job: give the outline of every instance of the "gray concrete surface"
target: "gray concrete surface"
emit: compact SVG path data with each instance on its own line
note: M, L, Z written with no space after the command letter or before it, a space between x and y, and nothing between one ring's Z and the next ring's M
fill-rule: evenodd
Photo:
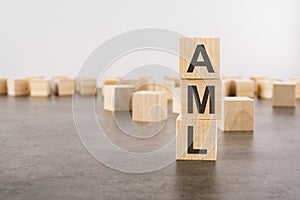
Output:
M13 98L13 97L0 96L0 200L26 199L31 200L54 199L165 199L299 199L300 191L300 102L297 109L273 109L270 101L256 101L255 128L255 133L225 133L221 135L218 145L218 162L188 162L184 161L176 162L165 168L155 172L143 174L132 174L115 171L101 164L90 155L81 143L77 134L72 116L71 98L54 97L47 99L35 99L28 97ZM169 119L169 126L173 126L175 116ZM104 111L104 115L112 120L110 113Z

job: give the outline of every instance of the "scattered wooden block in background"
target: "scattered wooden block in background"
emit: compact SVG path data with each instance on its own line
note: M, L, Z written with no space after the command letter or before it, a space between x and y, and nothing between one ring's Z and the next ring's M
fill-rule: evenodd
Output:
M300 99L300 77L294 77L290 80L293 81L295 84L296 82L296 99Z
M138 91L133 94L132 103L132 117L133 121L150 122L156 122L163 121L167 119L167 108L168 110L167 101L167 95L165 92L161 91Z
M175 85L174 87L180 87L180 78L179 77L165 76L164 79L170 81L174 81Z
M86 96L87 95L96 95L97 93L97 80L93 78L78 78L76 82L76 89L79 94L82 95Z
M0 94L6 94L7 92L7 80L5 79L0 78Z
M252 99L248 97L225 97L225 110L224 131L254 131L254 99Z
M217 154L217 125L216 120L209 120L187 119L183 119L180 114L176 121L176 160L216 160Z
M131 99L134 92L135 86L131 85L106 85L104 91L104 109L110 111L114 112L117 111L130 111L132 108L132 101Z
M215 120L221 119L222 109L223 92L222 87L222 80L188 80L186 79L181 81L181 112L182 118L205 119L217 119ZM199 98L200 103L198 109L196 98ZM187 95L191 95L190 99ZM187 102L189 98L191 102ZM204 108L204 110L201 109Z
M296 105L296 84L293 82L274 82L273 87L273 106L276 107L295 107Z
M55 88L54 92L59 96L72 96L74 94L75 86L74 79L64 78L57 78L55 79L54 80L55 84Z
M52 77L52 78L50 82L50 87L54 94L57 94L58 91L56 90L58 89L57 86L57 80L60 79L68 79L68 77L66 76L56 76Z
M235 96L235 90L236 92L234 80L230 79L222 79L223 87L225 94L225 96Z
M180 114L181 108L181 94L180 96L181 88L179 87L175 87L173 91L173 95L172 106L173 113L178 114Z
M170 81L164 80L166 81L154 81L154 90L157 91L162 91L166 92L167 96L168 101L173 99L173 91L175 86L175 82L174 81Z
M272 99L273 95L273 86L274 80L273 80L265 79L267 80L263 80L258 83L258 87L257 94L258 98L267 99Z
M182 79L220 79L220 38L180 38L180 55L179 72ZM213 73L208 71L208 62L212 63L211 64ZM204 61L206 62L206 67L200 66L198 65L203 65ZM193 63L194 60L197 64ZM195 65L195 68L191 67ZM191 70L191 73L187 72Z
M258 91L259 86L261 82L261 81L269 79L267 77L261 76L253 76L249 78L252 80L253 80L254 84L254 92L257 93Z
M121 77L104 77L103 79L102 86L107 85L117 85L121 79Z
M51 92L50 87L50 81L45 79L34 79L30 80L30 95L33 97L46 97L50 96Z
M8 79L7 82L7 91L8 95L13 96L21 96L28 95L29 93L29 84L27 79Z
M254 98L254 82L252 80L238 79L234 81L235 87L234 85L235 91L235 95L238 96L242 96L240 97L244 96L247 97Z

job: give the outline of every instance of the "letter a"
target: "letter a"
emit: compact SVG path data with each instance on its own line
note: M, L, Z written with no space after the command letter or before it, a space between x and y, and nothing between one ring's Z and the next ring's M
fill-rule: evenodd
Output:
M193 73L195 67L199 66L200 67L206 67L209 73L214 73L214 70L211 63L205 48L204 45L197 45L196 49L192 58L191 62L187 71L187 73ZM198 59L201 52L202 58L203 56L203 61L198 61Z

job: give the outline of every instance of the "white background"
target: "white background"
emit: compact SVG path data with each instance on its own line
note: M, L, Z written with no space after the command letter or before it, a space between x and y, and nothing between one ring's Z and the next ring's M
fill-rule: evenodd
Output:
M275 77L288 78L292 76L300 76L300 0L211 0L195 0L191 1L157 0L146 1L140 0L123 0L94 1L54 0L45 1L37 0L16 1L12 0L0 0L0 77L18 77L38 75L44 75L50 77L54 75L64 75L75 76L83 62L88 56L99 44L115 35L134 29L149 27L173 30L188 36L221 36L221 70L224 75L240 75L246 77L254 75L264 75ZM114 75L125 72L127 68L119 66L119 70L111 70L109 74Z

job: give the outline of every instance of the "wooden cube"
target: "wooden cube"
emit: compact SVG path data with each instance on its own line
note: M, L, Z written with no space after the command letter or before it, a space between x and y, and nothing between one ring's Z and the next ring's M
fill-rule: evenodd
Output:
M225 97L225 110L224 131L254 131L254 99L247 97Z
M187 118L198 119L214 119L216 120L221 119L223 94L222 89L222 80L192 80L182 79L181 86L181 114L183 119Z
M6 94L7 92L7 80L5 79L0 78L0 94Z
M236 88L235 89L235 84L234 80L230 79L222 79L223 87L224 93L225 91L225 96L235 96Z
M209 120L187 119L182 119L181 115L179 115L176 121L176 160L210 160L215 161L217 157L217 125L216 120Z
M296 105L296 83L292 82L274 82L273 87L273 106L276 107L295 107Z
M254 76L250 77L251 81L252 79L254 83L254 92L257 93L258 92L258 88L261 82L262 81L268 79L267 77L261 76Z
M163 121L167 119L167 95L165 92L161 91L138 91L133 94L133 98L132 100L133 104L132 113L132 117L133 121L148 122L158 122Z
M179 87L175 87L173 91L173 95L172 106L173 113L178 114L180 114L181 108L181 94L180 96L181 88Z
M157 91L162 91L166 92L167 96L168 101L173 99L173 91L175 86L175 82L174 81L170 81L164 80L166 81L154 81L154 90Z
M238 96L242 96L240 97L244 96L247 97L254 98L254 82L251 80L240 79L236 79L234 82L235 86L234 89L235 87L235 95Z
M296 99L300 99L300 77L294 77L290 80L296 83Z
M60 79L68 79L68 77L66 76L56 76L52 77L52 78L50 82L50 87L54 94L57 94L58 93L57 89L58 89L57 85L57 81Z
M13 96L24 96L29 94L29 83L27 79L8 79L7 82L7 91L8 95Z
M180 58L179 71L182 79L220 79L220 38L180 38Z
M56 94L59 96L72 96L74 94L75 86L74 79L69 79L69 78L67 79L57 79L55 80L56 84Z
M50 96L51 92L50 87L50 81L45 79L34 79L30 80L30 95L33 97L46 97Z
M93 78L78 78L76 82L76 89L79 94L85 96L89 95L93 95L93 96L97 94L97 80Z
M267 80L263 80L258 83L258 89L257 94L258 98L267 99L272 99L273 95L273 86L274 80L266 79Z
M104 95L104 109L110 111L130 111L132 108L132 103L131 99L134 92L135 86L131 85L107 85L109 86L105 86Z

